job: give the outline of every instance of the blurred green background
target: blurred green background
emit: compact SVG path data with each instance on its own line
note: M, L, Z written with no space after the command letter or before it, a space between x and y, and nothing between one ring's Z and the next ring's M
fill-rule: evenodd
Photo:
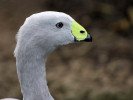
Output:
M55 100L133 100L133 1L131 0L0 0L0 98L9 97L22 99L22 97L16 71L15 58L13 57L13 53L16 43L15 36L19 28L24 22L25 18L31 15L31 14L49 10L55 11L59 11L64 12L70 15L78 22L87 29L88 33L92 35L93 39L93 43L78 43L65 46L59 48L48 56L47 67L47 75L48 85L51 93Z

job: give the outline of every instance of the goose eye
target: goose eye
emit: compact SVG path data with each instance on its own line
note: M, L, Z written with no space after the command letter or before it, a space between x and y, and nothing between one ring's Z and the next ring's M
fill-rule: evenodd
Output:
M63 23L61 22L60 22L56 24L57 29L58 28L62 28L63 27Z

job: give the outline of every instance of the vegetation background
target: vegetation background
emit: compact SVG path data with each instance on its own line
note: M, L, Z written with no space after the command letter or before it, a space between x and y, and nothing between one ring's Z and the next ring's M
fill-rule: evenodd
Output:
M16 71L15 58L13 57L13 53L16 43L15 36L19 28L23 23L26 17L30 16L31 14L49 10L55 11L59 11L64 12L70 15L78 22L86 28L88 32L92 35L93 39L93 43L83 43L73 44L66 46L61 47L49 55L47 63L47 78L50 91L55 99L56 100L133 100L133 1L131 0L0 0L0 98L9 97L22 99L22 97Z

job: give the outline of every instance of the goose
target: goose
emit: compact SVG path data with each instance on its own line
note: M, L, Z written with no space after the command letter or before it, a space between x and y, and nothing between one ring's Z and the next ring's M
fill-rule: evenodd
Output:
M69 15L62 12L50 11L44 11L46 12L42 12L34 14L27 18L26 19L24 23L20 28L16 37L17 37L17 42L16 47L14 51L14 56L15 54L16 60L17 72L23 98L23 100L54 100L50 93L47 85L46 76L46 67L45 69L46 56L58 47L64 45L70 44L71 43L84 41L88 42L92 42L92 38L90 34L88 34L86 30L71 17ZM17 100L19 99L4 98L6 99L1 99L4 100Z

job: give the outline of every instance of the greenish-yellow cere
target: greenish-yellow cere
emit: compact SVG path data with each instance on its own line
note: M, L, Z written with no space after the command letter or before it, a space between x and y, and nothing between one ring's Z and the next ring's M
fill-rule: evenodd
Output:
M84 40L87 36L87 31L79 24L75 21L73 22L72 22L71 26L72 30L72 34L75 36L78 41ZM85 31L85 33L80 33L80 31Z

